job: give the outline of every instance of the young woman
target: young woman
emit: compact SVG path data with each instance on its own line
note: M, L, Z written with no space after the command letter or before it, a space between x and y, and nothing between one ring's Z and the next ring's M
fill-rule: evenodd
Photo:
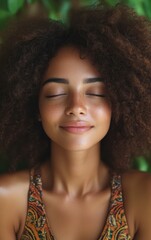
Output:
M150 240L151 232L151 178L149 174L127 169L131 166L131 159L141 154L148 154L151 141L151 81L151 38L150 23L142 17L138 17L134 12L127 7L118 5L112 8L101 7L77 10L71 14L68 26L56 21L44 19L33 19L17 26L17 30L11 28L4 38L1 48L1 55L0 59L1 71L0 92L1 96L0 109L0 147L7 155L10 160L10 166L13 167L21 163L29 167L27 169L4 174L0 178L0 239L7 240L48 240L52 239L59 240Z

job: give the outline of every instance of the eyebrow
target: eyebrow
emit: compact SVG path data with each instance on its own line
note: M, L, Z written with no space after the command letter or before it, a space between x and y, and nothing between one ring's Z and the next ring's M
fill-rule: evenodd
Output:
M42 83L42 86L46 85L48 83L58 83L69 84L69 80L68 79L60 78L50 78L46 80ZM96 77L94 78L87 78L83 80L84 85L85 84L89 83L102 82L104 81L102 77Z

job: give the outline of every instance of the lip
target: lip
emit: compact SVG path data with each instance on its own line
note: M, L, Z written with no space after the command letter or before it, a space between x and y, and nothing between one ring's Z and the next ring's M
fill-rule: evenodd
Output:
M62 124L60 127L61 128L66 131L72 133L83 133L89 131L92 127L93 129L93 126L85 122L81 121L76 121L78 122L70 122Z
M86 126L77 127L71 126L65 127L61 126L60 128L61 128L66 131L72 133L82 133L86 132L92 128L90 125L90 127Z

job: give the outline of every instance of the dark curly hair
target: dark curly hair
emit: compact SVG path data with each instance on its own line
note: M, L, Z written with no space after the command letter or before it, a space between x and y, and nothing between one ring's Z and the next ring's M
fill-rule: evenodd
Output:
M112 116L111 125L108 133L102 141L102 159L111 169L124 169L130 166L131 160L136 156L149 153L151 141L151 23L145 17L139 16L131 9L125 6L119 4L114 7L99 6L91 8L78 9L71 12L68 24L61 23L63 22L46 19L30 19L10 27L4 35L0 51L0 65L1 69L0 84L0 149L7 154L10 166L16 166L20 163L24 163L29 167L46 160L50 154L50 141L43 130L41 124L38 120L38 97L42 78L50 60L62 46L71 45L79 49L82 58L88 57L100 72L107 86L108 92L112 105Z

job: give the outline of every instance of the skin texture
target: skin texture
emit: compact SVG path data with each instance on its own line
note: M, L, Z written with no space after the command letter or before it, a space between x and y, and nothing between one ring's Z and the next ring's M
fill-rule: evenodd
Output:
M49 138L52 140L52 148L58 146L65 150L82 151L99 145L99 141L105 136L109 129L111 117L111 109L104 83L99 80L101 77L99 73L93 65L87 60L81 60L79 57L79 52L73 48L67 47L60 50L58 54L52 59L44 77L44 84L40 93L39 105L40 117L44 129ZM68 84L60 83L50 83L45 81L52 78L63 78L70 82ZM86 79L92 80L98 78L98 82L84 83ZM76 129L76 124L78 125Z
M97 239L101 232L106 220L111 194L111 190L109 185L110 177L110 171L101 159L101 153L100 142L108 132L110 124L112 112L111 104L108 98L108 93L105 85L102 81L93 83L84 83L84 79L100 78L101 76L89 59L81 59L78 50L72 47L63 47L50 62L48 67L44 75L39 96L39 121L42 125L46 133L51 140L50 143L51 152L50 159L41 166L43 189L43 199L46 209L48 219L54 234L57 240L90 240ZM19 172L1 176L0 179L0 204L1 208L0 229L0 239L7 240L15 240L17 235L19 240L24 228L27 208L27 197L29 185L29 171L19 171ZM122 174L122 183L125 209L131 237L136 240L150 240L151 208L151 177L149 174L132 171L128 171ZM59 78L68 80L68 84L62 83L50 82L46 81L53 78Z

